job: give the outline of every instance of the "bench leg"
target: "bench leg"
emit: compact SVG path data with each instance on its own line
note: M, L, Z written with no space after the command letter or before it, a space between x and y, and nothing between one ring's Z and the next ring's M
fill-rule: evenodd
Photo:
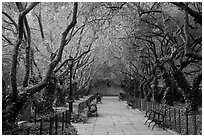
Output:
M160 127L161 125L164 130L164 124L159 122L160 123L155 122L155 124L152 128L153 131L154 126L158 124Z
M152 130L153 130L155 126L157 123L155 123L152 128Z
M155 121L151 121L151 123L150 121L148 127L150 127L150 124Z
M162 126L164 130L165 128L164 122L163 121Z
M146 124L149 119L147 119L144 124L146 125Z

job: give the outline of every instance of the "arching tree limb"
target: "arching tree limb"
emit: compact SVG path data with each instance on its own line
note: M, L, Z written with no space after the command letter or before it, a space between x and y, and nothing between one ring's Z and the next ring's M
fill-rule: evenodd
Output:
M76 25L77 21L77 15L78 3L74 3L73 15L71 23L70 23L62 34L61 43L59 49L59 50L56 56L53 60L49 65L49 67L46 73L46 75L44 81L47 82L49 81L49 78L53 70L61 60L64 47L66 46L66 38L70 30Z
M9 15L5 12L3 11L2 10L2 14L6 16L8 18L10 18L8 19L12 22L18 32L18 26L14 19Z
M194 21L195 21L201 25L202 25L202 13L195 11L188 7L189 6L182 2L170 2L173 4L179 7L183 10L184 10L193 17L194 17Z
M188 29L189 21L188 14L186 10L185 12L185 17L184 26L185 32L184 30L185 36L185 49L184 47L185 52L185 56L197 59L198 60L202 60L202 55L198 53L195 53L191 48L190 37Z

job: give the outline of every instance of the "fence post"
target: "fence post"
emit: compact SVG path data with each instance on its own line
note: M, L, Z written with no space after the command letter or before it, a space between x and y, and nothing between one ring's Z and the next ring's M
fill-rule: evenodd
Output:
M153 105L153 110L155 110L156 106L156 102L154 100Z
M194 130L193 134L196 135L197 134L197 130L196 119L196 114L193 114L193 120Z
M138 109L138 102L137 98L135 98L135 102L134 105L135 103L135 108Z
M151 109L151 102L149 100L148 105L148 110Z
M64 111L62 114L62 120L61 118L62 126L62 132L64 129Z
M78 107L78 115L80 112L80 102L77 107Z
M185 115L186 113L186 135L188 135L188 114L187 109Z
M58 125L58 118L56 113L55 118L55 135L59 134L57 133Z
M134 96L134 106L136 110L137 108L138 104L137 106L137 100Z
M68 121L67 117L68 113L66 112L69 110L66 110L65 113L65 126L68 127Z
M141 111L143 111L143 99L140 98L140 103Z
M26 131L28 136L30 133L30 127L26 129L28 130Z
M80 114L81 113L83 108L82 107L82 103L79 103L78 106L78 114Z
M166 116L167 110L166 109L166 105L164 105L164 109L165 113L164 118L164 122L166 125L167 118L167 114Z
M135 98L135 102L136 106L135 106L137 110L138 108L138 98Z
M163 104L160 104L158 105L159 111L160 109L162 105ZM160 119L160 115L157 115L157 118Z
M37 112L35 108L34 111L34 121L36 125L37 119L36 120L37 115Z
M140 112L141 110L141 98L138 98L139 108Z
M176 108L174 106L174 117L175 127L175 131L177 129L176 126L177 126L176 121Z
M42 135L42 117L40 120L40 135Z
M52 117L50 117L49 122L49 135L53 134L52 133Z
M71 125L71 115L69 110L68 115L68 125Z
M149 101L147 101L147 106L146 111L149 110Z
M53 119L55 115L55 110L53 108L52 111L53 109L52 113Z
M172 128L171 125L172 127L171 122L171 107L169 105L169 126L171 130Z
M179 122L178 120L179 128L179 135L181 132L181 119L180 112L180 108L178 111L179 115L178 113L179 119L178 117Z
M152 110L154 110L154 100L153 102L152 100L151 105Z

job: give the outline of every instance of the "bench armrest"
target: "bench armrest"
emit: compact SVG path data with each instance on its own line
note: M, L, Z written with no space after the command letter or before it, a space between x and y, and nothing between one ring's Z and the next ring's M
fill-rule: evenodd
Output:
M154 110L155 115L159 116L163 116L164 118L164 113L159 112L155 111Z
M153 111L155 110L150 109L146 111L145 116L146 117Z
M146 116L149 118L161 117L164 118L165 114L166 109L165 111L164 109L164 113L159 112L154 110L149 110L146 112ZM149 114L148 115L148 113L149 113Z

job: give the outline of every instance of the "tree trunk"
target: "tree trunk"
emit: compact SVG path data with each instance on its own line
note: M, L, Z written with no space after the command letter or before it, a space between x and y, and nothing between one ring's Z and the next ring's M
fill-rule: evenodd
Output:
M173 87L174 85L172 83L171 76L163 66L160 66L160 68L163 72L162 78L163 78L166 85L166 91L164 93L164 97L163 97L166 104L170 105L171 106L172 106L174 101L174 97L172 93L173 91Z
M190 111L193 111L198 112L198 109L200 101L202 102L202 96L200 96L199 91L199 86L202 80L202 74L199 74L194 80L194 82L193 86L191 90L191 96L193 97L189 98L188 106L189 105L188 107Z
M24 21L27 33L27 37L26 42L27 42L25 52L26 56L25 61L25 72L23 82L23 87L27 87L28 86L28 82L30 74L30 51L31 37L30 28L27 21L26 17L25 16Z
M17 70L17 66L18 60L17 62L18 52L19 48L22 42L24 29L23 26L24 28L24 19L27 13L28 13L39 3L32 3L29 7L22 12L20 14L18 18L18 36L16 40L13 52L12 59L11 73L10 74L12 90L12 98L13 102L17 102L18 96L17 81L16 76ZM21 3L17 3L17 7L19 5L21 5Z

